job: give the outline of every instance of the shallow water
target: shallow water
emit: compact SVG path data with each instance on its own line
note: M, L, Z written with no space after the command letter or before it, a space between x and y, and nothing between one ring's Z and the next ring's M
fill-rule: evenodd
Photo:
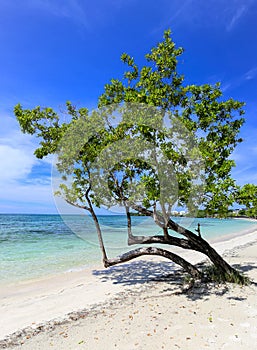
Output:
M61 217L57 215L10 215L0 214L0 284L26 280L73 269L88 267L101 263L101 255L94 226L89 216L67 215ZM198 221L201 226L201 233L207 240L239 232L257 229L257 223L245 220L235 220L175 218L181 224L195 231ZM100 216L99 218L103 231L104 240L109 256L115 256L120 253L127 251L126 218L120 215ZM156 226L151 218L141 217L132 217L134 235L148 235L161 233L160 228Z

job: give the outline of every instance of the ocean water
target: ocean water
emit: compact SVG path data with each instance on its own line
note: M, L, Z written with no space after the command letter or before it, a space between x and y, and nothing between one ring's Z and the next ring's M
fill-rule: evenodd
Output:
M94 226L90 216L66 215L62 217L58 215L23 215L0 214L0 285L32 279L73 269L88 267L101 263L101 255ZM207 240L230 234L257 229L257 223L245 220L235 220L175 218L179 223L193 230L197 227L197 223L200 222L202 234ZM126 218L120 215L111 215L109 216L100 216L99 220L103 230L103 235L109 258L131 249L127 247ZM133 229L134 234L143 235L148 235L161 233L160 229L156 226L151 218L141 217L132 217Z

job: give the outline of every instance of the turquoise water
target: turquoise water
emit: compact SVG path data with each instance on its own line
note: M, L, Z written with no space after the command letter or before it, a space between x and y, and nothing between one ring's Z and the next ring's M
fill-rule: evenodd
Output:
M26 280L73 269L90 266L101 263L101 256L94 226L89 216L68 215L61 217L57 215L10 215L0 214L0 283L5 284L11 282ZM257 227L257 223L243 220L197 219L185 219L175 219L185 226L193 230L197 227L197 223L201 223L201 231L204 238L210 239L229 234L251 230ZM126 242L126 217L118 216L99 216L102 227L105 244L110 257L114 256L129 249ZM134 234L148 235L161 233L160 229L155 225L151 218L141 217L132 217Z

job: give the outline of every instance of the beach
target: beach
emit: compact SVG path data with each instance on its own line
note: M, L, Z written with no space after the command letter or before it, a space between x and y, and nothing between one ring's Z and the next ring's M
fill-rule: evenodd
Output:
M227 261L240 269L256 283L243 287L231 284L221 285L214 284L197 286L187 292L183 292L185 285L184 277L179 268L166 260L157 258L141 259L105 270L99 265L94 268L63 273L2 288L0 294L1 303L0 348L15 349L109 349L246 349L252 349L257 337L257 232L252 232L242 235L236 235L227 240L214 243L214 247L225 257ZM201 262L204 256L187 251L183 251L183 256L193 262Z

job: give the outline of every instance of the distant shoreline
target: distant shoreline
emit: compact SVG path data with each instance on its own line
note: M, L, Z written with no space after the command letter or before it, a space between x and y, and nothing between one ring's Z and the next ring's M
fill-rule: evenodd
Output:
M24 215L29 216L33 215L44 216L58 216L60 217L68 215L69 216L82 216L87 215L85 216L89 216L91 215L86 212L80 213L66 213L62 214L58 213L5 213L1 212L0 215ZM213 216L204 216L194 217L183 215L174 215L170 217L173 218L192 218L199 219L197 218L209 219L207 218L216 219L243 219L257 221L257 218L248 217L244 216L229 216L225 218L221 217L221 218ZM124 213L111 213L109 214L97 214L100 216L124 216L125 218L126 214ZM133 216L137 216L148 217L139 213L130 213L132 217Z

